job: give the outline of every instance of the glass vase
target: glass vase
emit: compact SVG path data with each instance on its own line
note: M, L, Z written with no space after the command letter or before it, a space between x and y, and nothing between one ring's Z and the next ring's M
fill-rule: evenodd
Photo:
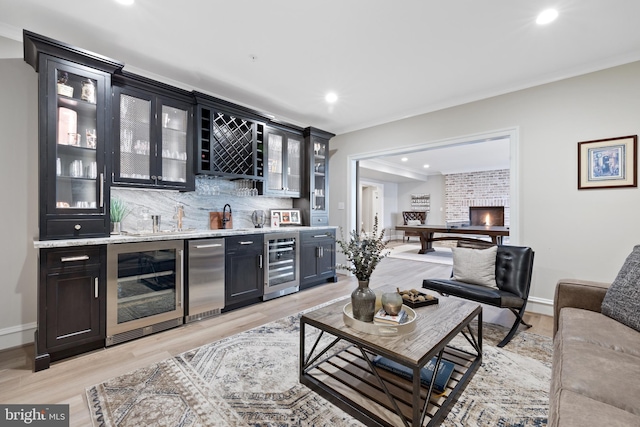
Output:
M375 308L376 296L373 290L369 289L369 281L358 281L358 287L352 292L351 297L353 316L356 320L367 322L372 322L375 312Z

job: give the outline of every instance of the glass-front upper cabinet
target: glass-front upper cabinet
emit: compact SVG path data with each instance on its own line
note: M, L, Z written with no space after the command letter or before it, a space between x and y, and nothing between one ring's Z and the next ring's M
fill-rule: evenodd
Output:
M265 132L266 134L265 142L266 146L266 187L263 193L269 195L275 196L280 195L290 197L300 197L302 180L301 172L302 136L296 134L267 127Z
M25 31L25 58L39 73L40 166L39 171L40 193L40 240L109 236L110 231L109 210L109 190L106 184L108 158L107 149L110 130L108 116L110 108L110 76L108 72L81 64L81 56L67 49L53 57L37 50L45 46L48 53L58 48L57 42ZM63 60L64 54L72 57L74 61ZM105 65L101 62L87 60L98 65Z
M312 138L313 150L313 170L311 174L311 210L325 212L327 211L327 181L326 177L327 167L327 161L328 143L326 140L318 138Z
M191 130L192 112L191 104L126 84L114 86L114 127L117 131L114 136L114 184L142 187L170 188L186 191L195 189L195 179L192 162L192 134Z
M100 211L104 206L103 184L104 180L104 138L99 138L98 131L104 125L104 121L99 121L97 100L99 91L102 98L104 94L105 86L103 76L74 67L57 64L50 68L51 79L56 81L54 97L56 104L56 119L52 121L51 131L55 132L55 145L51 144L51 152L55 157L55 170L54 191L49 195L51 203L56 209L71 210ZM100 151L96 150L100 142Z
M299 199L294 200L293 207L300 209L304 225L320 226L329 225L329 189L328 185L329 149L329 142L334 134L315 128L310 127L303 130L304 140L303 172L305 177L303 190Z

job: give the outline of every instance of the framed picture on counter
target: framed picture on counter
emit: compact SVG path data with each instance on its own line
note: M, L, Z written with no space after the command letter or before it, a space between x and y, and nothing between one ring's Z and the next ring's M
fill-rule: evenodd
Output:
M301 225L301 217L299 209L292 209L290 210L271 210L272 226ZM276 222L279 225L275 225Z

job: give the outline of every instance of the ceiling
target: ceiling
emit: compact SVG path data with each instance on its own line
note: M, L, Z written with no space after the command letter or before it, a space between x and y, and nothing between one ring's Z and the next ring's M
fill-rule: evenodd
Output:
M633 61L640 60L640 33L636 19L640 14L640 0L465 0L447 1L406 0L399 2L376 0L328 0L315 2L295 0L250 1L202 0L198 1L138 0L130 8L109 0L0 0L0 37L21 42L24 29L122 61L127 70L188 89L195 89L272 115L278 120L302 126L312 126L340 134ZM536 15L548 6L557 8L561 16L553 23L542 27L534 23ZM340 96L336 104L328 105L323 98L331 90ZM0 55L6 55L5 43L0 43Z
M360 172L360 178L372 180L400 183L414 181L426 181L430 175L443 175L459 173L506 169L510 169L510 141L508 137L489 140L477 141L455 144L440 148L410 152L405 152L401 154L385 156L359 162Z

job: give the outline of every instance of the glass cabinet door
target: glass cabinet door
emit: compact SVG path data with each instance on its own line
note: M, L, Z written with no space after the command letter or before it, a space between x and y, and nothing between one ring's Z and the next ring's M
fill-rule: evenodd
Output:
M161 113L162 127L161 155L161 170L158 180L174 182L185 183L187 178L187 141L188 111L166 105L162 105Z
M269 191L284 191L284 180L283 171L284 167L283 162L283 156L284 136L278 133L270 133L268 135L267 145L268 159L268 171L267 183Z
M183 189L187 187L188 175L192 168L187 167L191 157L189 139L189 107L179 103L180 107L167 102L160 96L132 87L118 87L114 89L117 106L118 135L119 139L115 144L114 181L140 187L159 187Z
M301 165L302 138L298 138L290 135L287 139L287 186L286 193L295 193L299 194L301 191Z
M55 164L55 179L49 179L48 206L55 207L49 212L82 212L91 213L104 211L104 117L101 113L104 109L105 79L103 75L81 68L53 62L54 66L49 67L49 82L56 82L48 87L49 99L54 101L55 114L51 115L52 119L48 131L48 140L54 142L50 146L48 162L51 168L50 178Z
M152 108L150 99L145 99L127 94L121 93L119 97L119 119L120 127L119 142L116 154L119 150L119 177L125 180L151 180L151 157L152 153L151 140L151 114Z
M294 197L300 197L302 180L301 174L302 164L302 137L295 134L283 131L269 130L267 132L267 192L276 195L286 195Z
M313 157L313 165L314 169L312 175L311 189L312 191L312 210L317 211L326 211L326 178L327 144L324 140L313 139L313 148L314 152Z

